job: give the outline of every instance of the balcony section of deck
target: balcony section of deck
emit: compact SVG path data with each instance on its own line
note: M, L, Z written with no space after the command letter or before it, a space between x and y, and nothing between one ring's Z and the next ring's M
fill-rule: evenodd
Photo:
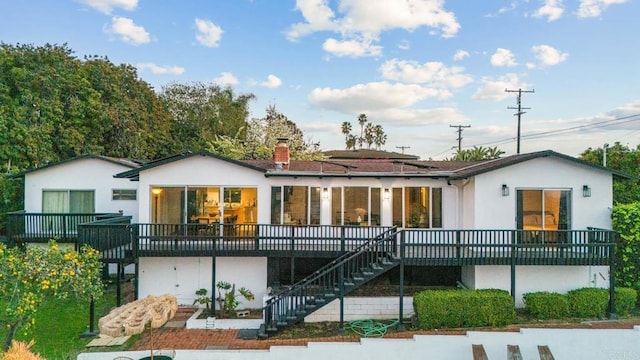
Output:
M7 240L10 245L20 245L26 243L45 243L54 238L58 243L77 243L78 235L78 225L84 223L90 223L105 219L121 217L121 214L113 213L28 213L24 211L13 212L7 213Z

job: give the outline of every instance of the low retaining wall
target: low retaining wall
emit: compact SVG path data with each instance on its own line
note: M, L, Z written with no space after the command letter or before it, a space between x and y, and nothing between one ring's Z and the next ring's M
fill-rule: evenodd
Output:
M203 310L202 308L196 311L186 322L186 328L189 329L258 329L263 322L263 319L220 319L214 318L202 319L198 319Z
M344 300L344 320L348 321L370 319L391 319L399 317L399 297L346 297ZM305 322L314 322L339 321L340 315L340 300L336 299L305 318ZM413 298L405 296L403 300L403 317L407 318L414 314L413 303Z

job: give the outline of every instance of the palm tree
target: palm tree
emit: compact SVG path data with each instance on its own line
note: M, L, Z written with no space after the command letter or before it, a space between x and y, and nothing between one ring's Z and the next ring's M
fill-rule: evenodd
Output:
M364 142L364 127L367 122L367 118L366 114L363 113L358 116L358 122L361 127L361 132L360 137L358 141L361 149Z
M347 151L349 148L349 144L348 146L350 134L352 130L352 126L350 122L344 121L346 122L343 122L341 127L342 133L343 134L345 135L345 144L347 147Z
M381 146L385 144L387 139L387 135L385 134L383 129L381 125L377 124L374 128L374 143L376 146L377 150L381 150Z
M364 135L365 141L367 144L367 149L371 149L371 146L374 142L374 125L371 123L367 123L365 127Z
M487 155L488 159L496 159L500 158L501 155L505 154L505 152L501 150L496 147L489 147L491 148L487 148L486 157Z
M346 143L347 150L352 149L354 149L355 150L357 142L357 138L355 135L349 134L351 135L348 135Z

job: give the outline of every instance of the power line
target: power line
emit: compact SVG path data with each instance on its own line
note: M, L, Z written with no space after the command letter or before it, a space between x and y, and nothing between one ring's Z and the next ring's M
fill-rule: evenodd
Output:
M462 137L461 135L464 128L469 128L472 126L468 125L450 125L451 128L457 128L458 138L457 136L458 146L458 152L462 151L461 150L461 143Z
M396 148L401 149L402 153L403 154L404 154L404 150L407 149L411 148L409 147L411 146L396 146Z
M523 138L539 138L556 135L562 133L588 129L595 129L624 124L640 120L640 113L629 115L627 116L581 125L565 128L524 135ZM514 140L514 137L500 139L472 145L472 146L476 146L499 145L508 143ZM448 152L450 148L441 151L433 156L438 156Z
M506 109L515 109L518 111L514 115L518 117L517 128L517 154L521 153L520 152L521 124L521 115L525 113L521 110L531 109L529 108L521 106L521 98L523 93L534 93L534 90L523 90L520 88L517 90L513 90L505 89L505 92L513 92L517 93L517 107L509 107Z
M576 126L567 128L552 130L525 135L524 134L523 138L534 138L545 137L551 135L578 130L599 128L617 125L640 120L640 114L640 113L636 114L609 120L606 120L594 123ZM513 140L513 137L507 138L474 145L477 146L482 146L487 145L507 143ZM632 119L635 117L639 117L636 119ZM618 122L614 124L611 122ZM627 121L620 121L625 120Z

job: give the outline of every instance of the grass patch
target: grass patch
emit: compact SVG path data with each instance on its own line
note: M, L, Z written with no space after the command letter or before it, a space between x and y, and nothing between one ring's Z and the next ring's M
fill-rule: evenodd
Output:
M78 302L74 299L59 300L55 299L48 299L41 305L35 317L35 326L27 331L19 330L14 340L26 341L35 340L35 345L30 349L47 359L75 359L80 352L95 351L106 351L103 349L90 349L84 347L92 339L80 336L89 330L89 303ZM103 297L95 302L95 331L97 331L97 320L115 306L116 302L115 285L109 285L106 289ZM0 329L0 338L3 343L6 335L6 329ZM127 347L127 343L121 348L108 347L109 351L117 351ZM130 339L128 343L135 341Z

